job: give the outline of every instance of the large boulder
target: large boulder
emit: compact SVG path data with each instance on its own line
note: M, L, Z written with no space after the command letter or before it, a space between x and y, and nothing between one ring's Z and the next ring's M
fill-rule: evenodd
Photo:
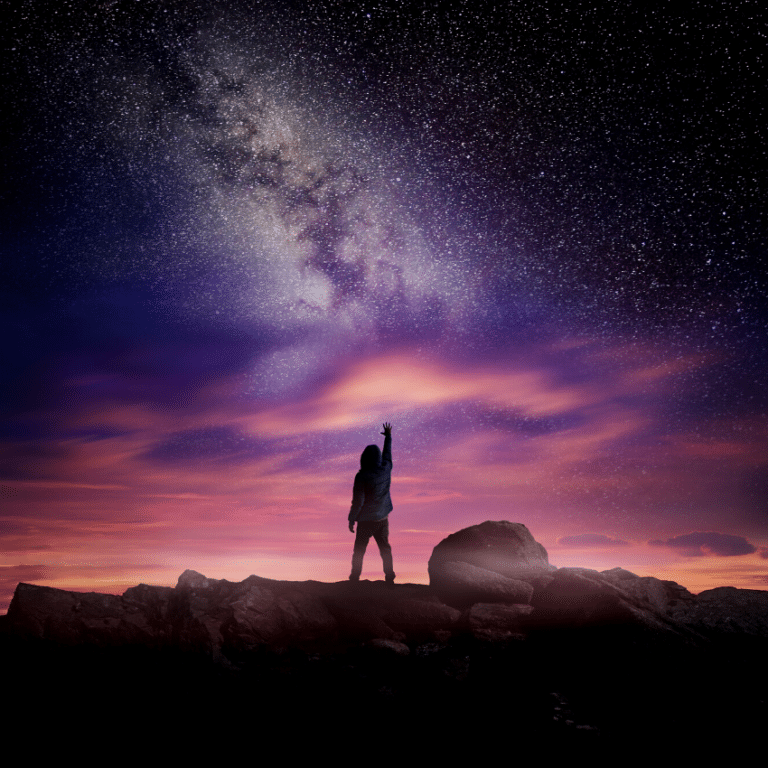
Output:
M506 521L487 521L451 534L434 548L428 566L431 588L448 604L462 609L477 602L514 604L530 602L534 587L546 584L554 568L550 566L545 548L537 542L523 524Z

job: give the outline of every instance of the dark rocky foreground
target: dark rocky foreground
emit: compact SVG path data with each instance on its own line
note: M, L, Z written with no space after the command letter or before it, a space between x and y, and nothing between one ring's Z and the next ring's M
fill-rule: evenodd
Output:
M399 584L390 590L383 582L337 583L276 581L252 576L237 584L185 571L175 588L139 585L118 596L76 593L19 583L7 616L1 622L4 689L20 728L36 722L55 741L86 728L90 738L112 744L116 729L126 750L149 737L180 752L221 748L234 737L261 750L271 743L285 752L355 751L358 744L416 758L469 754L481 760L486 752L521 744L588 750L632 742L635 750L661 739L689 750L714 741L752 740L766 721L765 677L768 642L768 592L725 587L694 595L676 583L635 575L619 568L603 572L550 566L544 549L520 523L488 522L455 533L436 546L429 564L431 585Z

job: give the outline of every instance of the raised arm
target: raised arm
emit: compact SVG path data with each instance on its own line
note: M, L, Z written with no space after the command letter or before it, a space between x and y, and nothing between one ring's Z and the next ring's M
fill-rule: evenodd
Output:
M381 434L385 435L384 447L382 453L382 465L387 465L392 466L392 454L391 450L392 438L391 434L392 426L390 423L384 423L383 426L384 431Z

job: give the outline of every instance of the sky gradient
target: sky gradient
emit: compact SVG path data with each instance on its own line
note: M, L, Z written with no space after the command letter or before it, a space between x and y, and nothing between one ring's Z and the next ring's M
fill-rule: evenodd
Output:
M392 541L397 581L426 582L430 551L447 533L490 519L524 522L557 566L616 567L676 581L696 592L719 585L768 589L768 460L765 235L766 18L758 3L700 3L695 11L647 10L644 4L453 3L118 3L16 4L4 37L7 65L3 80L3 325L0 610L6 610L17 581L116 594L139 582L172 585L187 567L217 578L346 579L354 540L345 523L361 451L393 423ZM362 578L382 578L380 557L371 543Z

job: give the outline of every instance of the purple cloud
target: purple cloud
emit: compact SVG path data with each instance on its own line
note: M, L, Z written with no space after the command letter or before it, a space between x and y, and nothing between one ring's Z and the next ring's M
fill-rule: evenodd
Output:
M659 546L672 548L690 557L710 555L723 556L735 556L755 553L758 549L750 544L744 537L711 531L709 532L694 532L671 538L665 541L653 540L648 543L653 546Z

